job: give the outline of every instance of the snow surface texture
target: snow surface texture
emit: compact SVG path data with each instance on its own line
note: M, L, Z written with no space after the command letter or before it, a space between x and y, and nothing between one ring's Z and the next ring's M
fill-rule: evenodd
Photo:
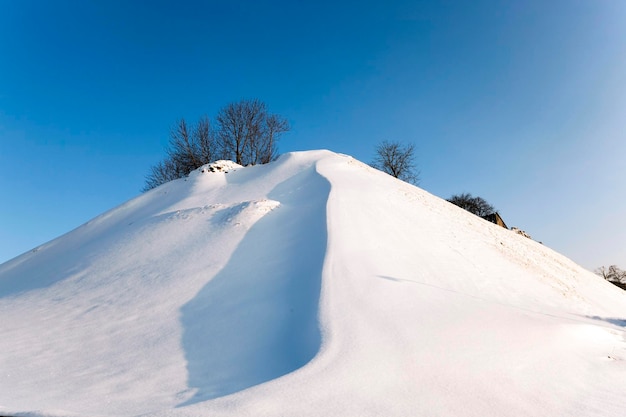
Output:
M62 236L0 266L0 415L59 416L515 416L622 416L626 405L626 293L541 244L487 222L421 190L383 174L347 156L321 151L287 154L272 164L244 168L225 162L202 167L189 176L154 189Z

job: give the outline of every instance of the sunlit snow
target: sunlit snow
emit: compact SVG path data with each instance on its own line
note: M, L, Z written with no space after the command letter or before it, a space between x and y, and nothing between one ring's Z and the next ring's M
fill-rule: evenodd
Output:
M0 415L68 416L622 416L626 407L626 293L538 242L482 220L418 188L402 182L346 156L325 150L286 154L271 164L244 168L226 160L206 165L185 178L160 186L96 218L82 226L0 266Z

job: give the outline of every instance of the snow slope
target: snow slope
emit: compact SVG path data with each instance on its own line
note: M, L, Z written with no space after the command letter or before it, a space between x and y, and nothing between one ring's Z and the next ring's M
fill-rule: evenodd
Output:
M626 405L626 293L544 246L482 220L418 188L403 183L348 157L323 150L288 154L271 164L245 168L222 163L223 170L206 167L140 196L57 239L0 266L0 415L65 416L527 416L622 416Z

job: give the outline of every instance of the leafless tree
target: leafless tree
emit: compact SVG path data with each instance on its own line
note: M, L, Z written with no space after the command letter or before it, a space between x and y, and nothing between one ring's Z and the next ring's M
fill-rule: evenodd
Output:
M166 182L186 176L195 169L207 163L214 161L219 155L215 136L212 131L208 117L204 116L197 123L191 132L185 120L181 118L170 131L170 138L167 150L167 158L153 166L146 179L144 191L154 188Z
M277 141L281 134L289 130L289 126L286 120L279 116L268 113L266 105L255 98L254 100L244 100L229 104L220 110L216 118L220 140L225 154L240 165L251 165L270 162L276 157L277 149Z
M251 101L242 101L235 103L230 103L220 110L216 118L219 131L219 136L225 155L229 155L238 164L244 165L244 154L248 152L251 145L255 140L255 135L258 135L261 129L261 123L262 115L265 111L264 105L256 100Z
M244 100L229 104L220 110L216 118L217 130L213 129L210 120L207 116L201 118L191 130L183 118L171 129L166 158L154 166L146 177L144 192L164 183L187 175L196 168L219 159L231 159L241 165L268 163L277 157L277 143L281 135L289 130L289 124L285 118L268 112L265 104L258 100Z
M603 266L595 270L595 274L602 276L606 280L619 287L626 290L626 271L622 270L615 265L612 265L607 268Z
M277 144L279 137L290 129L288 121L284 118L278 115L270 114L266 116L264 136L265 137L263 149L261 154L260 163L264 164L272 161L276 159L278 155L278 151Z
M151 167L150 173L146 177L143 191L147 191L167 182L180 178L184 175L177 168L172 160L168 158L159 162L155 165Z
M483 217L488 216L495 213L495 208L485 200L480 197L474 197L469 193L462 193L464 194L454 195L450 198L447 201L460 207L478 216Z
M193 132L194 143L196 144L197 149L195 150L202 165L214 161L222 156L218 148L217 140L214 133L208 116L204 116L199 119Z
M182 172L184 176L200 165L199 157L197 149L199 147L194 142L184 119L180 119L173 129L170 130L170 146L167 152L170 160L174 163L178 171Z
M415 148L414 144L409 144L403 145L399 142L395 141L384 141L376 147L374 161L369 165L403 181L413 184L419 184L419 172L416 167L415 158Z

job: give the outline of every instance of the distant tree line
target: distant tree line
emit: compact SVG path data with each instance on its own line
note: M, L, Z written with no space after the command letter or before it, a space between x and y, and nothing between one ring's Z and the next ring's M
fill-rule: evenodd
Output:
M606 280L619 287L626 290L626 271L622 270L615 265L612 265L607 268L603 266L599 268L595 271L596 274L601 276Z
M284 117L269 112L265 103L256 99L231 103L222 108L218 113L213 124L207 116L202 117L190 127L184 119L180 119L170 131L170 138L164 159L153 166L147 176L144 191L149 190L169 181L187 176L192 171L205 164L221 159L232 160L241 165L265 164L275 159L278 155L278 142L280 137L291 128Z

